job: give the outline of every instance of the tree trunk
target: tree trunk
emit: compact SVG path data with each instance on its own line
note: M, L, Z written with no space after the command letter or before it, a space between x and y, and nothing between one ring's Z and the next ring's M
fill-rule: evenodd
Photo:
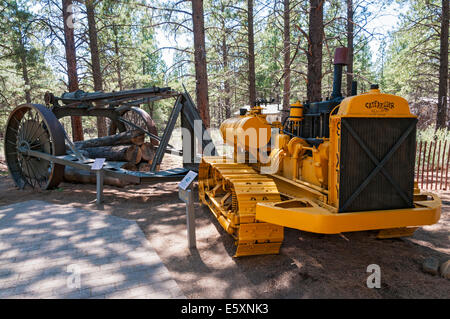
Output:
M26 103L30 104L32 102L31 99L31 93L30 82L28 74L28 70L25 52L22 54L21 55L22 73L23 78L25 86L25 97ZM23 48L24 50L26 49L24 48Z
M347 85L346 83L347 89L347 96L351 96L352 92L353 70L354 51L353 50L354 45L353 42L354 36L353 29L354 31L353 18L353 0L347 0L347 41L348 53L347 76Z
M227 41L226 36L226 30L225 23L223 23L222 26L224 34L223 33L222 42L222 47L223 69L224 73L225 71L224 82L224 90L225 96L224 100L225 118L227 119L231 117L231 88L230 84L229 75L227 74L229 70L228 51Z
M103 91L103 83L101 70L99 53L98 44L97 38L98 38L96 25L95 18L95 6L93 0L86 0L85 4L86 8L88 24L89 42L90 51L91 57L92 69L92 73L95 91ZM97 117L97 127L98 137L102 137L107 135L106 119L103 117Z
M124 90L123 85L121 73L120 56L119 46L118 41L118 33L115 25L113 25L113 32L115 36L114 39L114 49L116 57L116 62L115 60L117 74L118 78L117 81L118 79L119 90L122 91Z
M149 102L148 105L148 111L150 112L148 112L151 118L153 119L154 111L154 102Z
M247 16L248 18L248 66L249 72L248 76L249 84L249 104L251 107L255 105L256 99L256 87L255 64L254 41L254 34L253 11L253 0L248 0Z
M307 85L307 98L309 102L319 101L321 97L322 64L322 45L324 28L323 23L323 0L310 0L309 30L308 56Z
M67 66L68 82L68 86L69 92L73 92L79 90L78 84L77 65L73 23L72 18L72 0L62 0L62 14L64 26L65 51L66 55ZM77 116L71 116L72 131L72 135L73 141L79 141L83 140L83 131L81 117Z
M204 23L203 0L192 0L192 16L193 22L194 44L195 71L196 81L196 89L197 107L204 124L206 127L210 126L209 102L208 95L207 63L206 58L205 36Z
M438 100L437 111L436 128L446 128L447 116L447 110L448 76L449 67L448 66L449 34L449 0L442 0L441 28L440 37L440 56L439 79Z
M289 115L290 103L290 59L290 0L284 0L284 35L283 33L284 41L284 82L283 99L283 103L282 122L284 122L285 118Z
M25 87L25 97L26 103L30 104L31 102L31 92L30 81L28 73L28 66L26 58L26 53L27 55L26 49L23 42L22 36L19 40L20 50L20 59L21 63L22 75L26 89Z

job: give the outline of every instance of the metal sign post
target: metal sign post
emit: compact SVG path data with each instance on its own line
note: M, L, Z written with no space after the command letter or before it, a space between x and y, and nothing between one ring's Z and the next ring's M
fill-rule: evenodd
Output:
M187 228L188 248L191 249L196 248L195 220L194 201L192 183L198 174L192 171L190 171L185 177L179 184L179 198L186 203L186 212Z
M92 170L96 171L96 182L97 198L96 202L98 206L99 205L103 202L103 191L104 175L103 166L105 162L105 158L96 158L94 163L92 164L91 169Z

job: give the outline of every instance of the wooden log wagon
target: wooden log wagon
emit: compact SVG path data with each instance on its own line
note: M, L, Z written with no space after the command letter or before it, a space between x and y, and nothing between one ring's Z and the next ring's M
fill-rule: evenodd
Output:
M107 161L103 168L105 176L136 184L178 180L184 177L188 171L198 169L195 152L175 149L169 142L178 117L181 117L181 126L191 132L189 141L183 140L183 146L193 146L197 141L205 148L212 149L212 154L216 154L214 145L204 125L201 125L201 132L196 132L195 122L201 120L197 109L188 93L175 91L170 88L151 87L142 89L107 93L102 92L88 93L81 91L66 93L59 97L47 92L44 98L46 105L38 104L24 104L17 107L12 111L7 122L5 138L5 156L9 172L17 186L22 189L29 185L34 188L47 189L57 187L63 180L65 166L84 171L90 171L95 158L105 155L110 149L99 150L99 147L106 147L105 140L135 139L134 145L139 147L131 150L126 149L123 157L130 157L138 164L136 157L142 158L140 147L145 141L138 136L142 134L148 136L154 151L149 151L146 143L147 166L141 165L149 170L145 172L124 169L121 161ZM82 116L105 117L109 119L109 137L72 143L59 120L68 116ZM175 100L169 119L160 138L154 122L148 113L139 107L142 103L148 103L171 98ZM157 171L165 153L175 154L183 157L183 167L162 171ZM153 157L148 161L148 155Z

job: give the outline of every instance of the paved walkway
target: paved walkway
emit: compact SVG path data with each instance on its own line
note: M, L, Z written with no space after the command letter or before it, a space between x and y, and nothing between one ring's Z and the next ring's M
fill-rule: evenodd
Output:
M105 215L63 205L55 205L40 201L28 201L7 206L0 207L0 298L184 298L183 294L135 222L117 217Z

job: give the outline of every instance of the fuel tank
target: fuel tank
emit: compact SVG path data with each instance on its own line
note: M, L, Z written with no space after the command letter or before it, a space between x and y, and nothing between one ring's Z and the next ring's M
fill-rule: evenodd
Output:
M271 126L266 120L265 115L250 112L250 114L228 119L221 124L220 129L224 142L230 145L244 150L254 155L258 154L258 150L265 148L269 143L271 139Z

